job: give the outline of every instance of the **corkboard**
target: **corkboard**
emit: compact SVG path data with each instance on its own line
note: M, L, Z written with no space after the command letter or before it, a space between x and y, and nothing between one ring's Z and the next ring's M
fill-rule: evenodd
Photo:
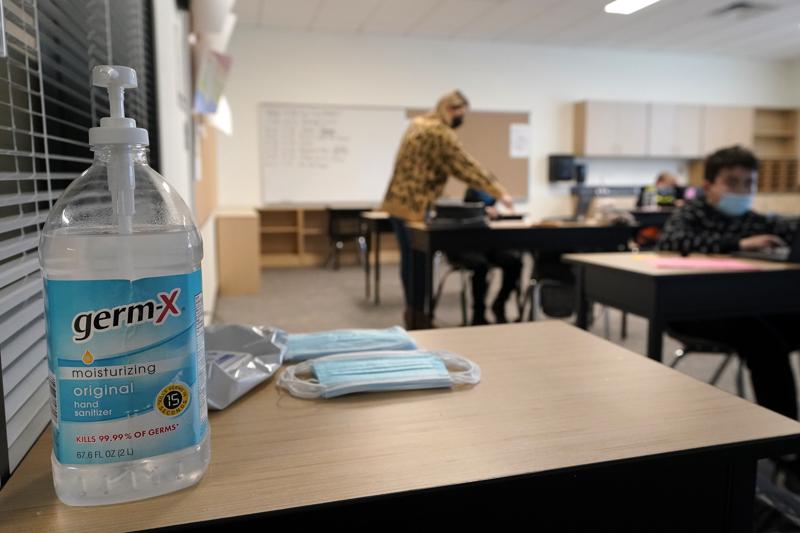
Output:
M529 114L525 112L506 112L468 111L463 125L455 131L469 153L485 167L496 175L514 198L527 198L528 194L529 158L510 158L510 126L516 123L529 124ZM462 198L466 187L458 180L450 179L445 190L445 197ZM422 109L409 109L406 115L410 118L429 112Z

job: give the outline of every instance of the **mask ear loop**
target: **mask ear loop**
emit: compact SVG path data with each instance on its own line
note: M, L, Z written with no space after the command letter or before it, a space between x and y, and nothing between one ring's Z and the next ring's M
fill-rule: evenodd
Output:
M287 367L282 373L278 381L277 386L286 390L295 397L306 399L313 399L321 397L325 389L313 375L310 362L304 362L299 364ZM307 379L301 379L298 375L308 374L313 377Z
M481 371L479 365L468 359L449 352L438 351L434 353L444 361L447 367L454 384L476 384L480 382L481 376ZM450 371L452 367L456 371Z
M296 397L306 399L313 399L321 397L326 390L313 375L312 368L312 360L286 367L280 376L277 385ZM432 353L441 359L445 364L453 384L468 384L473 385L479 383L481 378L481 370L477 364L468 359L449 352L437 351ZM332 356L331 359L341 359L364 356L364 354L347 354L343 356ZM305 374L312 376L307 379L297 377Z

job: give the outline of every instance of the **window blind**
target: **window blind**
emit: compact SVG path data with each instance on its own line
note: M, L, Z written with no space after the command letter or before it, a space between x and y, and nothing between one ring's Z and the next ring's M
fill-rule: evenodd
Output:
M150 131L151 147L157 146L157 131L151 9L150 0L2 0L8 57L0 59L0 396L0 485L12 473L50 420L42 277L38 261L38 238L51 206L74 179L91 164L92 156L88 143L88 130L109 114L105 91L91 86L91 67L101 64L123 64L137 69L140 88L126 94L126 113Z

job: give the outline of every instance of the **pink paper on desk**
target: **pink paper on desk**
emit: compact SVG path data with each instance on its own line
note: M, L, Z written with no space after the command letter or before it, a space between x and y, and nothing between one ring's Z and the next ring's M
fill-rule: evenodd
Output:
M761 270L758 266L742 261L736 259L722 258L710 258L674 257L659 257L648 260L657 268L670 269L695 269L702 270L707 269L730 270Z

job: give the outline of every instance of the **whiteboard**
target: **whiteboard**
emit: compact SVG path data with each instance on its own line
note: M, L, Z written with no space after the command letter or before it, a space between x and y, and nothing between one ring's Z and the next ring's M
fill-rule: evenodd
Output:
M404 108L281 104L265 103L260 106L261 197L262 203L305 202L356 202L379 203L384 195L393 171L394 161L402 136L410 121Z

